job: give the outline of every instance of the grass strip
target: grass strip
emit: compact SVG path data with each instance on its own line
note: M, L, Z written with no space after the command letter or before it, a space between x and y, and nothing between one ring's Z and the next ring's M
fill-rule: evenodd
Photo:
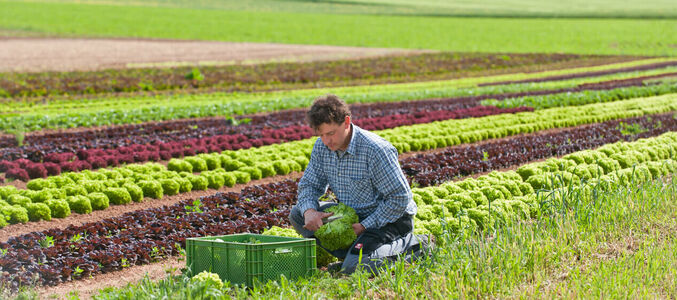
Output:
M474 18L415 16L379 16L268 12L228 11L201 9L111 5L105 4L8 2L4 1L0 3L0 27L7 31L20 31L65 36L159 38L212 40L242 42L265 42L301 44L423 49L464 52L565 53L671 56L677 55L677 50L672 45L677 44L674 22L670 20L642 19L585 19L499 18L480 17Z
M573 0L566 3L551 0L547 1L520 0L511 2L509 6L499 0L492 0L475 3L451 2L435 0L423 0L412 2L405 0L367 0L326 2L306 1L297 1L289 2L270 0L243 0L235 2L226 2L215 0L205 0L197 2L188 0L160 1L155 0L117 0L115 4L125 6L172 7L178 8L262 12L292 12L344 14L434 16L485 17L512 17L571 18L676 18L675 10L677 6L673 3L659 0L643 1L633 0L624 2L622 7L612 0L599 0L592 3L582 0ZM75 2L97 4L98 0L56 0L62 2L71 3Z

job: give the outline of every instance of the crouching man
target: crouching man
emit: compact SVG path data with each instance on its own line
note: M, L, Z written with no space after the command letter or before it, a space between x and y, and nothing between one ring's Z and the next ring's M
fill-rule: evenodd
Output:
M373 271L386 260L395 258L402 254L410 254L419 252L420 248L419 240L413 235L413 218L417 210L408 182L399 165L397 151L389 142L375 134L360 128L352 123L350 110L346 103L334 95L326 95L315 100L306 115L307 121L319 137L312 150L310 161L298 186L298 201L290 213L290 221L298 233L305 237L313 237L315 231L323 225L323 219L332 215L323 211L337 203L317 201L330 188L340 202L355 209L360 221L351 225L358 238L350 248L328 252L344 261L341 267L342 272L349 274L355 271L362 251L361 264L368 267Z

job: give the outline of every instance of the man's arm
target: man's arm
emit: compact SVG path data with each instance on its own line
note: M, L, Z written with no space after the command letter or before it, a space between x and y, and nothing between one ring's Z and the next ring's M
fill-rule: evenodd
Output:
M298 185L297 198L298 198L297 205L300 210L305 216L305 212L310 209L317 211L319 207L318 198L324 194L328 185L328 180L321 169L320 152L318 143L322 143L319 138L312 149L310 161Z
M379 148L373 155L373 165L370 169L374 184L378 191L384 196L384 200L371 215L364 219L361 223L366 229L375 228L379 228L400 218L406 211L407 206L412 197L412 193L407 180L399 166L397 151L393 146Z

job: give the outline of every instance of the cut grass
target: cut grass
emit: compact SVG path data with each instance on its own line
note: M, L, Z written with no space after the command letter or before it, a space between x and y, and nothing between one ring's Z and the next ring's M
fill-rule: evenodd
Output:
M589 198L567 197L549 214L538 220L522 222L481 233L468 232L448 239L446 245L437 248L432 258L413 265L397 262L373 278L363 271L349 276L332 276L325 272L294 282L283 280L256 285L249 290L227 284L221 290L192 282L184 276L173 276L157 282L146 279L122 288L102 289L95 299L129 299L192 298L211 295L217 298L278 298L282 299L351 298L392 298L396 299L429 298L443 299L454 298L620 298L676 298L677 250L677 180L673 177ZM29 290L20 295L28 298L37 298L36 290Z
M312 13L230 11L201 9L90 4L12 2L0 2L0 29L8 31L25 31L64 36L162 38L246 42L268 42L298 44L354 46L439 50L448 51L473 52L557 53L631 55L677 56L677 27L673 19L566 19L459 17L343 15Z
M199 9L226 10L268 12L296 12L342 14L416 15L445 16L527 17L585 17L608 18L672 18L677 17L677 3L669 0L651 0L643 1L635 0L623 1L621 6L616 0L598 0L593 2L585 0L570 0L565 2L550 0L546 1L532 0L512 0L507 6L505 1L499 0L491 0L477 1L470 0L458 1L436 0L338 0L328 1L306 0L287 1L271 0L247 0L231 1L209 0L118 0L114 2L103 0L47 0L43 2L109 4L132 6L165 7Z

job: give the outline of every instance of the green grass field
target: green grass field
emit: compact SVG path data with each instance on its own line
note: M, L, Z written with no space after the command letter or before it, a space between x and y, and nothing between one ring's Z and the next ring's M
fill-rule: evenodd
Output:
M567 19L535 18L447 17L350 15L313 13L232 11L169 7L132 6L93 4L11 2L0 2L0 32L29 35L85 36L92 37L131 37L209 40L244 42L262 42L426 49L469 52L533 52L626 55L677 56L677 19L601 19L571 18Z
M548 0L514 0L509 2L498 0L458 0L454 1L442 0L330 0L245 0L233 1L211 0L118 0L114 1L96 0L44 0L51 2L68 3L109 4L160 7L172 7L196 9L209 9L243 11L272 12L292 12L346 14L414 15L445 16L524 17L586 17L609 18L677 18L677 2L668 0L628 0L621 2L613 0L599 0L595 1L579 0L560 1Z

